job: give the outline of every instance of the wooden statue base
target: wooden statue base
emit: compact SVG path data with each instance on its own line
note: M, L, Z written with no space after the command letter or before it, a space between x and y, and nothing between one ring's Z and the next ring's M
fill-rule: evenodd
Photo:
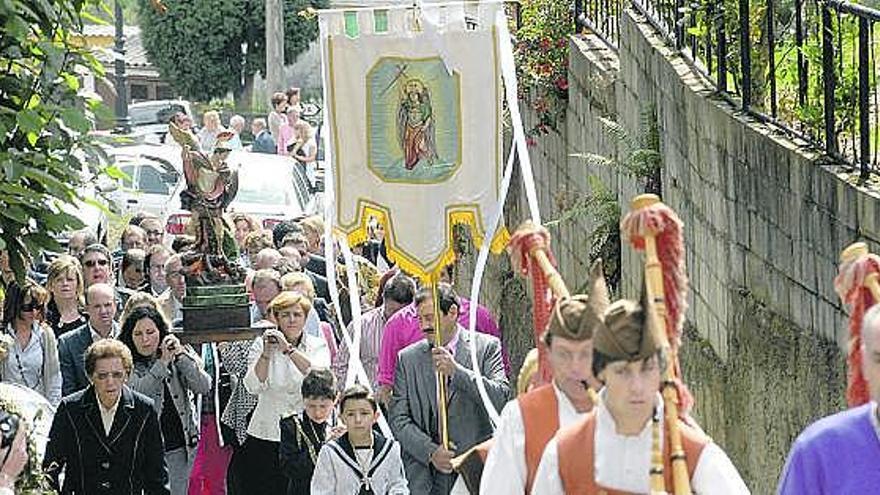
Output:
M263 333L266 327L242 327L240 328L227 328L207 331L207 330L188 331L183 328L176 328L172 329L172 333L177 336L182 343L189 344L211 343L246 340L252 340Z
M183 327L188 331L213 331L228 328L237 328L248 327L251 322L249 302L245 286L241 283L232 285L200 286L189 288L183 303Z

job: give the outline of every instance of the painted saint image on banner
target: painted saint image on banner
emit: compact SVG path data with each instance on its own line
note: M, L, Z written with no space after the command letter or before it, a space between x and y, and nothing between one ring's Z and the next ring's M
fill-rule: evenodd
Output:
M387 182L436 183L448 179L461 164L460 78L457 73L449 75L439 57L424 59L409 59L394 57L384 57L367 73L368 165L379 178Z

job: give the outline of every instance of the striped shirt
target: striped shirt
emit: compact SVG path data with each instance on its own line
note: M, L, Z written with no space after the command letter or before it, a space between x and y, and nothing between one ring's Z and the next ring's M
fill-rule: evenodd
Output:
M377 390L378 384L377 380L379 357L383 331L386 321L384 304L368 311L362 315L361 324L360 359L373 390ZM333 364L333 371L337 378L339 389L344 389L349 365L349 350L343 338ZM346 330L353 341L354 337L354 321L347 326Z

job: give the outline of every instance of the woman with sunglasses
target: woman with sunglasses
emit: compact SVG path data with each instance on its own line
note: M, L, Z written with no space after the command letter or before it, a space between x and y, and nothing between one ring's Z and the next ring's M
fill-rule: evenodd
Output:
M46 287L49 291L51 296L46 311L46 321L51 327L56 337L85 325L88 321L87 315L84 310L83 295L83 277L79 261L70 255L60 255L49 265Z
M189 346L182 345L176 337L168 333L168 324L160 312L152 305L134 308L123 323L119 340L128 346L133 356L134 366L129 382L131 388L153 399L163 435L166 461L168 469L172 495L186 495L188 481L199 439L199 427L195 410L194 394L207 394L211 389L211 377L204 371L202 361Z
M49 298L48 292L29 279L23 286L13 283L7 287L3 315L3 324L5 331L2 346L4 352L0 352L0 377L2 381L23 385L40 393L55 407L61 402L62 380L56 340L53 330L41 324L42 313Z
M95 283L105 283L113 286L112 275L113 275L111 262L112 258L109 250L101 244L92 244L87 246L80 256L80 261L83 269L84 283L84 290Z

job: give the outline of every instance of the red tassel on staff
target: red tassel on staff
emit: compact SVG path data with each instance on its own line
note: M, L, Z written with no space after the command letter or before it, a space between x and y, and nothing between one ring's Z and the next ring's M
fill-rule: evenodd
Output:
M683 223L673 210L660 201L653 205L630 212L621 222L621 229L635 250L641 251L645 250L645 236L653 232L656 241L657 255L662 268L664 296L666 310L665 327L674 358L674 367L681 415L686 415L693 405L693 396L681 380L681 369L677 356L681 341L681 335L687 304L688 281L685 268L683 232Z
M846 397L849 406L854 407L867 403L870 397L862 370L862 357L860 352L863 314L880 299L880 257L869 252L866 244L859 242L849 246L841 254L841 262L838 274L834 281L834 287L842 302L850 308L850 320L849 324L850 336L847 360L848 368L848 379Z
M539 356L539 368L533 383L537 385L549 382L551 378L546 349L541 337L549 322L550 314L557 298L567 297L568 292L555 269L556 261L549 247L550 241L549 233L545 228L526 222L511 237L508 247L512 262L519 273L527 277L531 275L534 295L533 320L535 341Z

